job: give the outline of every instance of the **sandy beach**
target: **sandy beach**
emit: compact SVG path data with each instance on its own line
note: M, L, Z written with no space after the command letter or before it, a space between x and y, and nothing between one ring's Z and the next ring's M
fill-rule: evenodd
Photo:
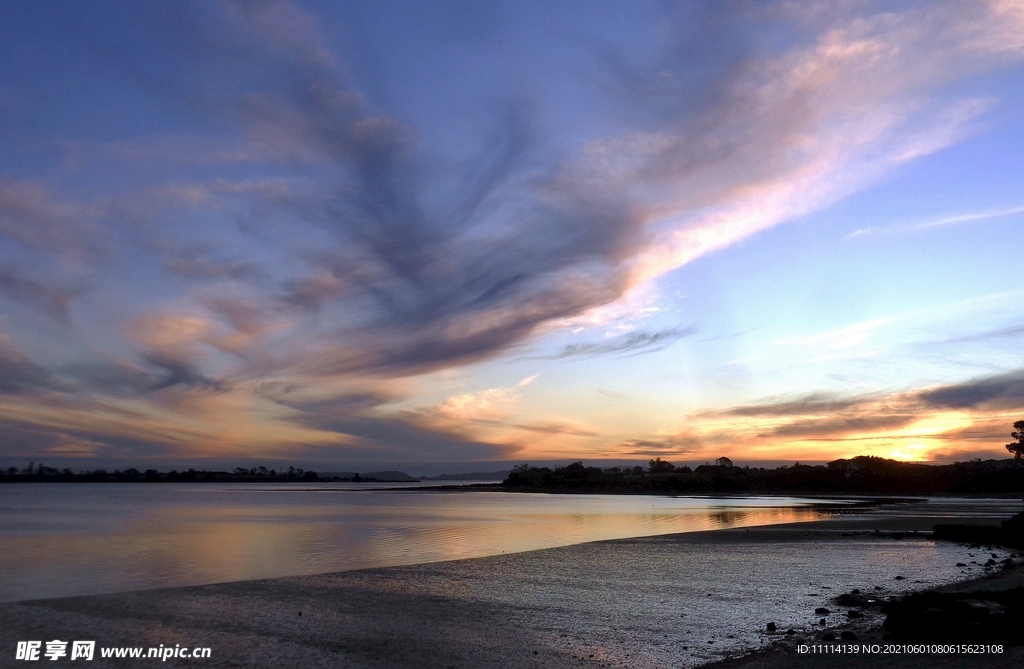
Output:
M98 647L210 647L210 659L168 659L167 666L428 668L689 667L720 661L720 667L930 666L1009 667L1024 663L1021 647L988 656L816 656L796 653L797 645L818 639L822 631L856 630L859 641L881 640L881 614L870 612L862 619L848 620L831 599L855 586L885 596L942 585L914 577L936 560L949 565L947 581L981 577L988 587L1020 587L1020 571L953 566L973 553L969 547L934 543L926 533L933 524L956 516L933 504L909 504L825 521L609 541L484 558L309 576L0 604L0 666L24 666L13 654L19 640L95 640ZM90 666L151 666L155 659L97 659ZM830 606L826 627L814 609ZM712 578L717 573L738 574L728 582ZM1002 518L977 516L971 521L995 523ZM764 629L769 620L778 624L775 634ZM994 548L1001 559L1017 553Z

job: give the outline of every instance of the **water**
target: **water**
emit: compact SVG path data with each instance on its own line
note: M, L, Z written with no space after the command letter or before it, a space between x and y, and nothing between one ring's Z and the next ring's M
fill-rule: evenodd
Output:
M58 597L422 563L516 552L608 539L813 520L826 517L813 500L783 497L734 498L523 494L492 492L449 492L422 490L369 490L367 484L54 484L0 485L0 601Z

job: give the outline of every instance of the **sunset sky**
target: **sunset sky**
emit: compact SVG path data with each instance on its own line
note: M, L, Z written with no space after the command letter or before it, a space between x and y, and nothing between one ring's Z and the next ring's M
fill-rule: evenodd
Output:
M924 2L684 2L209 0L178 2L12 0L0 25L0 465L187 467L290 464L324 470L403 468L426 472L498 469L502 463L576 460L703 462L724 455L743 462L818 462L864 454L920 461L1004 457L1012 425L1024 412L1024 0Z

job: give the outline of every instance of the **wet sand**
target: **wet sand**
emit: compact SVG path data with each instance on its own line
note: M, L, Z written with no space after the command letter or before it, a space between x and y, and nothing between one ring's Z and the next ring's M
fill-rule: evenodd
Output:
M719 661L721 669L769 667L1010 667L1024 664L1019 647L1001 656L970 657L912 656L808 656L795 653L796 643L813 639L820 628L813 610L849 587L880 587L885 594L935 587L939 582L915 582L914 574L943 574L947 582L982 573L982 568L956 569L952 565L967 555L968 547L934 544L925 533L934 523L956 518L959 512L930 505L905 505L877 513L809 523L609 541L485 558L380 569L93 596L0 604L0 666L26 666L13 659L17 640L95 640L98 647L179 645L212 648L210 660L167 660L166 666L432 668L687 667ZM880 616L853 621L862 641L879 636ZM155 659L97 659L88 666L152 666ZM835 632L849 625L836 609L827 622ZM777 619L780 630L772 635L764 631L765 618ZM1019 571L988 581L992 586L1018 577ZM995 524L1006 515L971 519Z

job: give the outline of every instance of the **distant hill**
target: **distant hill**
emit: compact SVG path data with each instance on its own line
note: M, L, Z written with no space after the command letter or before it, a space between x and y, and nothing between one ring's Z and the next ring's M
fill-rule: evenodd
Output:
M510 474L510 469L490 472L474 472L458 474L443 474L436 476L423 476L419 477L420 480L443 481L502 481Z
M327 481L335 479L346 482L415 482L421 479L413 477L403 471L382 471L361 473L351 472L319 472L319 479Z
M368 481L372 480L380 482L416 482L420 480L404 472L398 471L380 471L376 472L370 472L359 474L364 481Z

